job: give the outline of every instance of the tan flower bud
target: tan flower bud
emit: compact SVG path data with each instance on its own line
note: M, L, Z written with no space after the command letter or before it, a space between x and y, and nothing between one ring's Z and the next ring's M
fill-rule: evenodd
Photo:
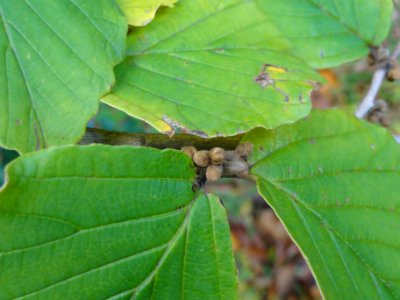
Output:
M193 146L185 146L181 148L181 151L185 153L188 157L192 159L194 155L197 151L197 149Z
M387 76L387 80L392 82L395 81L400 80L400 67L398 66L394 67L393 67L388 71Z
M245 174L245 172L248 172L249 168L249 167L248 163L241 158L230 161L226 161L223 163L224 171L223 169L224 176L237 176L240 174Z
M212 163L216 164L220 164L224 161L225 155L225 151L223 148L219 147L214 147L216 148L212 148L209 152L209 156L211 160Z
M225 151L225 160L233 160L238 159L240 158L239 154L235 151L231 151L227 150L229 151Z
M380 122L383 127L390 127L392 123L392 119L391 119L390 115L386 114L381 117Z
M206 177L208 181L216 181L220 179L223 173L223 169L222 165L218 165L212 164L208 166L206 172Z
M244 157L248 157L246 156L250 155L253 150L253 144L249 142L244 142L246 143L240 144L238 145L236 149L236 153L237 152L239 156Z
M196 152L193 156L193 160L197 166L202 167L206 167L210 164L209 151L205 150L203 150Z

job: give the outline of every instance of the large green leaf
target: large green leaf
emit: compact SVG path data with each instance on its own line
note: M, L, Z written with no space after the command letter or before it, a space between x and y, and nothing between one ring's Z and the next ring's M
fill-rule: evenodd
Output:
M278 27L282 35L289 39L294 49L294 53L303 59L311 66L317 68L332 67L365 56L372 46L379 46L388 34L392 18L393 0L387 0L372 1L368 0L296 0L259 0L260 5L268 14L273 21Z
M143 119L162 132L169 132L173 126L181 127L201 135L231 135L260 126L268 128L295 121L307 115L310 109L309 96L312 89L312 81L320 78L300 60L292 56L290 42L282 36L276 27L254 1L231 0L225 1L214 0L206 1L181 0L177 3L173 9L161 14L148 26L134 30L128 38L128 53L132 56L116 69L117 82L111 94L104 98L104 102L123 110L133 116Z
M203 1L183 0L178 2L174 9L166 11L147 27L135 30L128 36L128 52L130 56L116 69L117 83L111 94L104 98L104 102L146 121L161 132L170 132L172 127L182 127L199 134L208 135L228 135L258 127L271 128L298 120L310 112L309 94L312 89L312 81L318 79L310 67L323 67L337 65L361 57L367 53L370 46L379 44L388 32L392 7L391 0L374 1L364 0L340 0L332 1L300 0L294 2L290 0L231 0L223 1L215 0Z
M62 0L52 1L32 0L18 1L0 0L0 145L23 152L29 151L50 146L74 143L81 137L88 119L97 111L99 97L109 91L114 81L113 66L122 60L125 54L125 38L127 27L125 18L113 0L98 0L94 6L91 0Z
M400 218L400 149L391 135L383 130L337 111L316 111L307 118L292 126L284 126L272 131L258 129L248 134L244 140L254 143L254 153L251 158L252 166L251 173L259 178L257 182L260 192L275 210L309 262L326 299L398 299L400 295L400 247L399 240Z
M229 228L224 210L217 197L192 191L195 171L191 161L182 153L172 150L163 151L146 148L95 146L80 147L76 146L46 150L25 156L12 163L8 169L8 182L0 195L0 299L13 299L19 297L26 299L218 299L236 299L236 275L230 241Z

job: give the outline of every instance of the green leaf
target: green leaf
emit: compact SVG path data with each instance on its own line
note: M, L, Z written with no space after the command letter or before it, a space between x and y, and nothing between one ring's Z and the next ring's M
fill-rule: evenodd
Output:
M109 90L114 81L113 66L122 60L125 54L125 39L127 26L125 18L114 1L108 0L98 0L94 6L92 1L86 0L78 1L74 0L42 1L18 1L0 0L0 107L0 145L23 153L46 147L77 142L83 133L88 119L97 111L99 98Z
M368 52L370 46L377 45L383 40L389 29L392 6L391 0L374 1L362 0L301 0L294 2L290 0L277 1L273 0L229 0L225 1L211 0L205 2L181 0L174 9L161 15L147 27L135 30L128 36L128 52L130 56L116 69L117 83L110 94L103 101L133 116L144 120L160 131L170 133L176 126L202 136L231 135L257 127L271 128L296 121L307 115L310 109L309 96L314 81L320 78L310 69L337 65L362 57Z
M156 12L160 6L164 6L173 7L177 0L118 0L117 1L123 11L127 17L129 24L133 26L145 26L154 19Z
M389 0L372 1L368 0L279 0L259 0L260 5L275 23L283 36L289 39L295 51L294 52L311 66L317 68L333 67L365 56L369 51L371 46L379 46L386 37L389 31L392 19L393 1Z
M20 297L27 299L219 299L235 299L237 286L228 225L224 209L216 196L193 192L192 187L195 175L195 169L190 160L183 153L173 150L162 151L148 148L97 146L55 148L30 154L18 159L8 167L8 182L0 195L0 299L12 299Z
M302 61L293 56L290 43L279 31L268 15L261 10L255 1L230 0L224 1L215 0L203 1L182 0L177 3L174 9L167 11L146 27L135 29L128 38L128 53L132 56L116 68L117 82L110 95L106 96L102 101L124 111L133 116L144 120L162 132L171 132L174 127L181 127L190 132L204 136L231 135L260 126L267 128L273 128L279 125L296 121L310 113L309 95L313 87L313 82L321 78Z
M326 299L398 299L400 295L400 279L399 270L400 260L399 243L400 213L399 189L400 173L400 149L391 135L382 129L358 120L338 111L315 111L307 118L292 126L283 126L273 131L258 129L248 134L243 140L254 143L254 153L250 159L253 165L250 172L258 177L257 184L260 192L274 209L309 262Z

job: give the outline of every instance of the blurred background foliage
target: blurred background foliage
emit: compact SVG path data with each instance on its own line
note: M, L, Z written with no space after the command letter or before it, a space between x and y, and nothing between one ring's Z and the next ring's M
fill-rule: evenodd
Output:
M306 299L322 299L311 273L296 245L292 243L288 234L271 209L258 194L254 184L239 180L223 180L220 182L206 185L206 189L219 195L228 211L234 252L239 271L239 277L240 299L248 300L269 299L283 299L287 300ZM327 84L312 95L313 104L315 108L323 109L338 107L350 111L355 111L356 106L368 90L373 72L365 59L336 69L328 69L319 71L327 80ZM88 123L88 127L102 128L107 130L131 132L155 132L152 128L142 121L134 119L115 109L101 104L97 115ZM385 82L380 91L379 98L387 102L387 107L384 111L385 121L384 126L389 128L395 135L400 135L400 82ZM400 0L395 0L396 9L393 17L394 25L390 36L386 44L389 49L393 49L400 39L400 20L399 8ZM15 152L0 148L0 186L4 181L4 167L19 155ZM370 121L378 122L377 126L382 126L381 122L371 119Z

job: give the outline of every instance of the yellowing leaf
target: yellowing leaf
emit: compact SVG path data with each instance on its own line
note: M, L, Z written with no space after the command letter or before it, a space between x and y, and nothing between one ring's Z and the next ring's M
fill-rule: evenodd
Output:
M177 0L138 0L140 1L134 0L118 0L119 5L127 17L129 24L135 26L144 26L153 20L156 12L160 6L164 6L173 7Z

